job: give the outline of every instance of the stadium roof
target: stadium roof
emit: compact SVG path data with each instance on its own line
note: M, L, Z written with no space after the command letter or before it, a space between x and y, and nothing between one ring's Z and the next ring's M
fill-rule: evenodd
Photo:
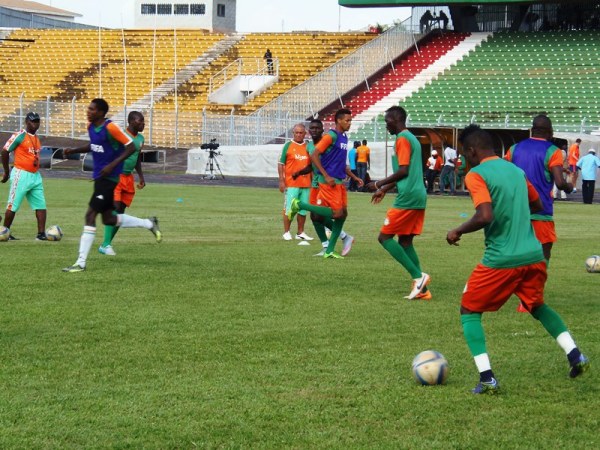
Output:
M35 14L57 16L74 18L75 17L82 17L82 15L80 14L57 8L32 1L22 0L0 0L0 6L21 11Z
M500 4L511 3L532 3L536 0L441 0L443 1L437 0L338 0L339 5L346 7L371 7L418 6L422 5L433 6L446 6L452 4L473 4L478 5L483 4L502 3Z

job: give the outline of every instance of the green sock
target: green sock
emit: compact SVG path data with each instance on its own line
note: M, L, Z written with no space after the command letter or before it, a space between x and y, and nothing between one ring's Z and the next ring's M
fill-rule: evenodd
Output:
M413 279L421 277L421 271L414 263L408 255L404 248L396 241L392 238L383 241L382 245L390 255L400 263L410 274Z
M331 219L333 216L333 212L331 208L322 206L311 205L311 204L300 201L298 204L300 210L304 210L312 212L320 216Z
M541 323L551 336L556 339L559 335L567 330L566 324L563 321L559 314L546 304L545 304L535 309L532 313L533 317L541 322Z
M120 227L118 226L114 226L114 228L112 234L111 243L117 233Z
M317 221L313 221L313 225L317 235L321 243L322 243L327 241L327 237L325 229L325 225L321 222Z
M411 260L417 268L419 272L422 272L419 259L415 249L413 245L412 244L404 248L403 246L403 248L406 254Z
M104 239L102 245L104 247L109 246L111 243L114 233L115 226L111 225L105 225L104 228Z
M335 250L335 246L342 230L345 219L334 219L332 225L331 234L327 250L327 253L331 253Z
M463 329L463 334L473 357L477 356L481 354L487 353L484 331L481 322L481 313L475 313L471 314L461 314L461 321Z

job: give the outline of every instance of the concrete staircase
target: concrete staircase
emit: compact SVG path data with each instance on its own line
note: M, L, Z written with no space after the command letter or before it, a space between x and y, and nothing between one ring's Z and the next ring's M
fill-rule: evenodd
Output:
M206 52L180 70L177 74L160 85L154 88L154 90L128 106L126 110L122 110L111 117L111 120L117 124L126 126L126 117L129 111L138 110L142 111L150 108L152 101L156 102L174 92L178 86L180 86L188 81L208 67L214 61L244 38L243 34L236 33L227 36L215 44Z

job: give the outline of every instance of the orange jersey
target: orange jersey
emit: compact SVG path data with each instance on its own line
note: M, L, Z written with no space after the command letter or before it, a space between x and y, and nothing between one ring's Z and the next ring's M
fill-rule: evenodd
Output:
M571 145L568 151L568 164L571 165L576 165L579 159L580 155L579 145L576 143L572 145Z
M14 167L20 169L33 173L37 172L39 168L39 154L41 150L41 144L39 139L36 135L32 135L23 130L19 131L21 132L14 133L4 146L4 150L11 152L15 151L14 162Z
M311 173L299 176L295 179L292 178L292 174L305 168L311 164L310 156L307 150L307 144L304 142L300 144L294 141L290 141L284 145L281 155L279 163L284 166L285 180L286 187L311 187Z
M357 163L367 163L370 155L370 149L368 146L362 145L357 148L356 153L357 151Z

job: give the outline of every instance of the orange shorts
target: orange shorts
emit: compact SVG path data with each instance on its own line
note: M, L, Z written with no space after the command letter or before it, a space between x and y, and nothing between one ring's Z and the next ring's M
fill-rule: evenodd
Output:
M381 234L396 235L420 235L422 231L424 222L425 210L423 209L418 209L405 210L396 208L392 208L387 211L383 226L380 230Z
M556 242L557 240L554 221L546 221L532 220L531 223L533 227L536 238L543 244Z
M114 192L114 201L124 203L128 208L132 202L135 195L135 182L133 174L120 174L119 182Z
M347 207L347 192L344 184L337 184L333 187L326 184L319 184L319 190L316 203L319 206L327 206L334 210L340 210Z
M309 203L312 205L317 205L317 197L319 192L319 188L313 187L312 186L310 191L309 198Z
M461 306L473 312L497 311L505 304L513 293L517 296L529 311L536 307L541 306L544 302L544 288L547 277L545 261L534 264L512 268L492 268L478 264L470 276L463 292Z

